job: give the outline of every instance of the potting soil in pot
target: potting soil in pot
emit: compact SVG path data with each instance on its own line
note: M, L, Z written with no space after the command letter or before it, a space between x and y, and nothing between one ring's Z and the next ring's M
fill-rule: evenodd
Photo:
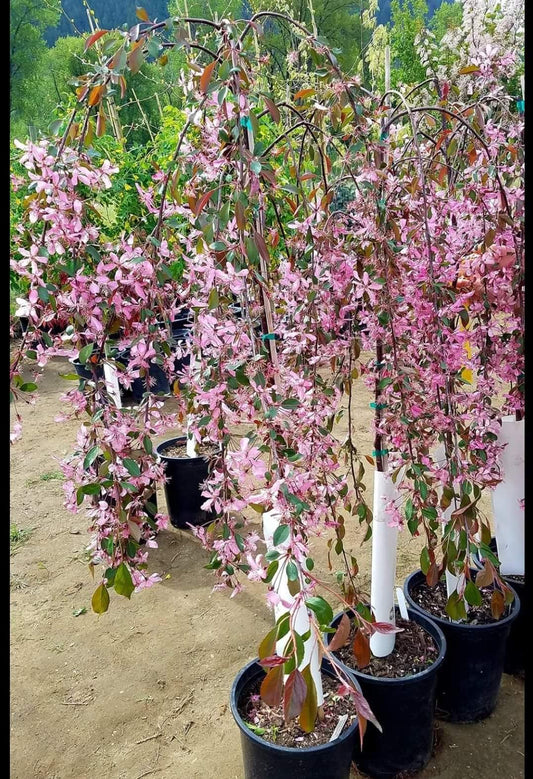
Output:
M425 611L434 616L446 620L451 620L445 609L448 598L446 585L445 581L439 581L433 588L423 581L412 588L411 595L414 601ZM467 613L467 620L460 620L466 624L479 625L492 623L497 621L492 613L491 603L493 587L481 588L482 603L478 606L469 606ZM508 605L501 616L506 616L511 612Z
M337 693L340 682L322 672L324 700L323 708L324 718L316 720L315 729L310 733L304 732L299 726L298 717L291 719L288 723L284 723L283 703L275 707L270 707L262 701L259 694L261 679L256 680L245 688L240 700L238 710L240 715L251 731L265 740L278 746L297 748L306 748L328 743L342 715L348 714L348 718L343 728L343 732L354 722L356 715L355 705L349 695L342 696Z
M184 458L188 457L187 452L187 447L186 443L175 443L161 451L165 457L180 458ZM221 451L214 445L207 445L203 444L200 446L196 445L196 456L209 457Z
M438 650L433 638L423 627L412 620L396 619L396 626L403 630L396 634L394 650L387 657L376 657L371 654L369 663L363 667L358 666L352 649L356 633L356 626L352 623L351 630L347 644L336 651L336 655L348 666L370 676L388 678L404 678L421 672L434 663L438 655Z

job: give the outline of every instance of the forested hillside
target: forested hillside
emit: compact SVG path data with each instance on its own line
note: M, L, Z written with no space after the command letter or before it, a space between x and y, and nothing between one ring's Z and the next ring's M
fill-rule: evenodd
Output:
M457 0L380 0L376 7L375 0L356 0L340 5L329 0L203 0L12 0L10 6L10 125L12 137L22 137L48 131L51 116L62 116L67 107L75 103L76 79L86 71L88 62L96 56L98 48L84 53L84 42L91 29L127 28L137 23L136 7L143 6L151 20L162 20L172 16L248 18L259 10L284 8L299 23L318 32L336 52L341 68L347 73L358 74L370 89L381 89L383 77L383 52L387 39L391 47L392 83L414 83L424 77L425 72L414 46L415 37L425 25L431 27L439 40L446 30L460 22L462 4ZM129 99L117 106L122 128L122 135L129 145L148 141L161 125L161 105L173 105L174 84L182 64L182 53L170 52L167 67L161 68L149 54L142 67L142 75ZM286 83L291 77L291 58L299 42L278 19L268 19L263 24L265 46L270 53L267 77ZM376 25L387 24L387 32L381 27L374 39ZM295 70L302 71L300 61Z
M151 19L165 19L169 14L167 0L92 0L89 4L99 22L100 26L107 28L116 27L125 23L130 26L136 19L135 12L137 5L143 5ZM78 31L86 33L89 29L86 7L81 0L62 0L62 6L64 11L58 24L46 30L45 38L48 45L52 46L59 37L71 36ZM378 0L377 24L388 24L391 17L391 0ZM428 16L432 15L437 8L444 2L450 2L454 0L427 0ZM207 0L204 6L207 11L211 5L214 10L222 11L228 3L220 0L214 2ZM361 3L356 1L350 4L349 11L351 15L358 15ZM250 14L249 4L245 1L239 14L246 19ZM274 7L275 3L265 2L264 7Z

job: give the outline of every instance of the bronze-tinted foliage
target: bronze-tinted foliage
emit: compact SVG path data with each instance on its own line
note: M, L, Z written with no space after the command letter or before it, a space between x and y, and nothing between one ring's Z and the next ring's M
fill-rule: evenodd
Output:
M201 75L200 80L200 90L205 94L210 83L213 71L216 64L216 60L214 60L206 66Z
M286 722L300 715L307 695L307 685L302 674L298 669L294 669L289 675L285 683L284 696L283 695L284 717Z
M353 652L358 668L365 668L370 662L370 646L369 639L362 631L359 627L356 632L353 644Z
M279 705L282 699L283 691L283 665L277 665L269 670L269 671L265 676L261 684L260 693L262 700L268 705L272 707Z
M311 674L310 665L307 665L302 671L302 676L306 685L306 695L299 718L300 727L306 732L313 732L318 710L317 699L317 693L315 684Z
M345 645L348 640L350 632L350 621L347 615L343 613L339 625L335 634L329 643L329 649L332 651L336 651Z

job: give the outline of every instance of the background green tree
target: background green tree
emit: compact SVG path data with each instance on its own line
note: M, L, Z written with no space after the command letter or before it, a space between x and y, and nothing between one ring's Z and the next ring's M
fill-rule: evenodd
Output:
M47 52L47 48L44 33L47 27L58 23L60 16L60 0L13 0L10 4L10 116L11 124L21 122L31 123L31 103L34 102L33 90L38 82L38 75L42 70L42 62Z
M396 87L401 83L414 84L423 80L426 76L425 70L420 60L414 41L425 27L425 19L428 12L428 6L426 0L391 0L391 19L389 36L391 49L391 86Z

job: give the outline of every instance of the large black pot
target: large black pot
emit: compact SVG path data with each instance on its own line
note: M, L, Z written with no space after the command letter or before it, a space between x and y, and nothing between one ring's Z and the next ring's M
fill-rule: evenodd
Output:
M94 365L90 363L83 364L78 359L71 359L70 361L79 377L88 380L94 381L95 375L97 379L104 379L104 369L101 363Z
M205 499L201 494L200 485L208 476L209 468L208 461L203 457L170 457L165 454L166 450L176 444L186 444L186 436L182 436L166 440L157 446L156 453L166 465L166 475L167 479L164 488L168 511L171 523L176 528L187 529L189 523L196 526L205 524L212 521L213 517L211 513L200 508Z
M518 596L520 602L520 606L518 614L511 626L506 647L504 663L504 672L513 675L524 676L525 672L525 650L527 643L526 631L527 611L526 588L524 581L517 580L511 576L502 576L505 583L511 587Z
M493 623L481 624L473 624L456 622L430 615L413 600L410 592L425 580L425 576L420 569L408 576L404 583L403 590L411 608L431 619L440 627L446 638L447 646L447 654L439 677L437 691L437 717L454 722L475 722L483 719L491 714L495 707L500 687L505 657L506 645L512 622L517 618L520 608L519 599L513 587L515 598L511 606L509 615Z
M169 395L170 391L170 385L167 376L160 366L152 362L148 371L150 378L155 381L150 387L150 391L155 394ZM141 403L144 394L147 390L146 379L139 377L132 380L131 389L127 393L122 386L121 390L122 398L127 400L129 392L135 403ZM116 360L127 370L130 358L130 349L127 348L118 353Z
M525 648L527 644L526 635L526 619L527 611L525 582L510 575L503 575L502 578L507 584L513 588L518 595L520 602L520 609L518 615L512 624L507 641L504 665L504 672L513 675L523 676L525 673ZM496 538L492 537L489 545L494 554L498 554ZM481 562L478 567L482 567Z
M306 748L294 748L281 746L264 740L251 731L244 723L238 711L240 699L251 685L266 674L263 669L255 659L242 669L236 677L231 690L230 703L232 713L241 733L241 742L244 770L243 779L349 779L354 740L358 737L358 726L357 719L333 741L325 744ZM322 662L322 672L334 678L335 674L329 662L325 658Z
M430 760L433 749L436 690L438 674L443 664L446 651L446 640L440 628L419 612L408 609L409 618L424 628L433 638L437 646L438 654L433 664L419 673L401 678L375 677L355 670L338 660L339 666L357 679L363 693L382 728L382 733L370 723L366 728L362 751L358 739L354 743L353 759L360 771L375 779L392 779L397 776L420 771ZM342 616L341 612L330 625L336 629ZM325 639L329 642L333 634L326 634ZM349 617L354 615L348 612Z

